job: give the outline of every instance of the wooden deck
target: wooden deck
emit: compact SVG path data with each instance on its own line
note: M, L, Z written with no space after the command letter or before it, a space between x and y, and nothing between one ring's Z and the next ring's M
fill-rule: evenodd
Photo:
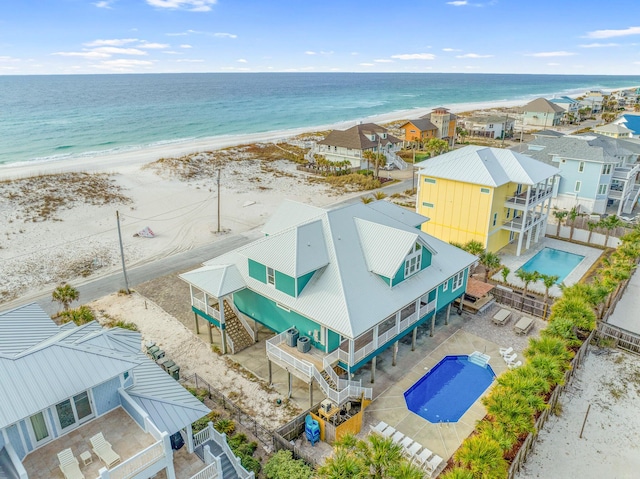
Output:
M282 350L298 359L306 361L314 365L318 371L322 371L324 369L323 360L324 356L327 354L316 348L312 347L308 353L303 353L295 347L290 347L284 341L277 346Z

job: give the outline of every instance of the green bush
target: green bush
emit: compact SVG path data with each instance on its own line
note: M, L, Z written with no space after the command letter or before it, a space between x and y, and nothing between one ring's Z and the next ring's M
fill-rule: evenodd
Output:
M291 451L282 449L269 458L264 467L264 472L267 479L310 479L313 474L313 470L301 460L294 460Z
M92 310L86 305L83 305L77 308L63 311L58 315L63 319L61 319L62 323L66 323L71 321L79 326L90 322L95 320L95 316Z

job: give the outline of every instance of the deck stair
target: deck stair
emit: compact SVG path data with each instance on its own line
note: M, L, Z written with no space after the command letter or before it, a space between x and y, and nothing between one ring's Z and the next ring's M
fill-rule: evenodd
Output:
M475 351L469 355L468 358L469 362L470 362L484 368L486 368L487 365L490 359L490 356L479 352L480 351Z
M234 354L252 345L254 342L252 338L247 331L237 316L234 310L226 299L223 301L224 305L225 326L227 334L231 337L234 347Z
M326 381L330 388L336 390L338 389L337 386L328 371L326 369L321 371L322 376Z
M230 459L222 449L218 443L211 439L210 439L194 449L195 454L204 462L204 455L203 446L208 445L213 456L221 458L222 472L221 477L225 479L238 479L238 475L232 464Z

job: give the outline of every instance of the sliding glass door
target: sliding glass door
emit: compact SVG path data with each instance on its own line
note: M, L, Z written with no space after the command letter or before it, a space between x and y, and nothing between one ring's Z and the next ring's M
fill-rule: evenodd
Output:
M62 430L64 430L93 416L93 412L88 394L86 391L82 393L64 401L63 401L55 406L58 421Z

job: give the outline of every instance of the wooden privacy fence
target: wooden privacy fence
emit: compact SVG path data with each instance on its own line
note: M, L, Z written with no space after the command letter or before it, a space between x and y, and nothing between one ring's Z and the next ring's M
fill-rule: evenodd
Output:
M508 472L508 479L513 479L519 471L525 462L527 457L532 450L538 437L538 433L543 427L549 416L555 409L560 396L573 378L576 370L578 369L585 359L590 344L596 333L594 329L578 350L571 363L571 368L565 372L564 381L564 385L559 385L555 388L548 401L549 407L542 412L535 422L535 432L528 435L513 460Z
M491 292L497 302L504 305L508 306L513 309L527 313L538 318L547 319L551 312L552 303L548 304L534 297L528 295L523 297L522 293L510 289L503 286L497 285Z
M301 459L309 465L314 467L320 463L315 457L306 453L302 449L295 446L294 440L305 433L305 419L308 414L319 409L321 403L318 403L289 422L277 430L273 432L273 446L276 451L283 449L291 451L294 459Z
M599 339L610 340L614 341L614 346L621 349L640 356L640 335L614 325L600 322L597 328L597 336Z

